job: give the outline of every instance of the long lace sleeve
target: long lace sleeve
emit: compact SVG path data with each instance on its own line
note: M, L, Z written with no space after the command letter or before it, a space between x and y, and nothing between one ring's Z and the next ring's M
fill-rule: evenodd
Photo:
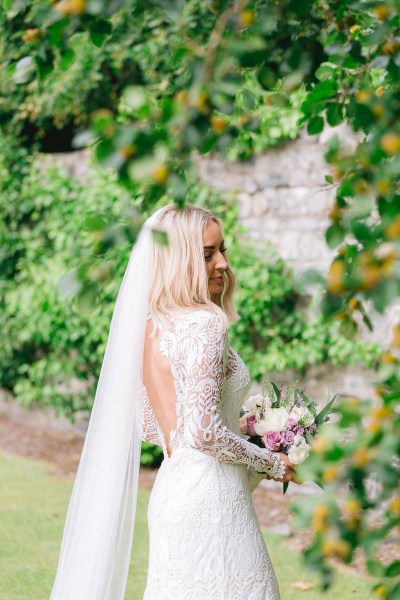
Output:
M162 443L158 431L157 423L147 395L144 385L142 389L141 401L138 408L136 419L136 424L140 439L158 446L162 447Z
M185 405L184 414L184 432L186 443L193 448L212 456L223 462L236 463L244 463L257 471L269 474L276 478L281 478L285 471L285 466L278 454L259 447L245 440L222 424L220 409L221 394L225 376L224 369L224 358L227 346L227 337L222 317L209 311L201 311L198 317L191 322L180 342L179 352L184 366Z

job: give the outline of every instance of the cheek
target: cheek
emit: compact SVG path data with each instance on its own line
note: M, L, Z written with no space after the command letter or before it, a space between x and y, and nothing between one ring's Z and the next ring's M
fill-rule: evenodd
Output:
M212 259L211 261L205 261L206 271L208 278L212 274L214 267Z

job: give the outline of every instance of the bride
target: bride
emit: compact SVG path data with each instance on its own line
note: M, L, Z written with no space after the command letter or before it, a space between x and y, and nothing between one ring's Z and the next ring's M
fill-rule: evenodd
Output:
M240 410L250 386L248 369L227 341L227 324L237 318L232 302L235 279L229 266L219 220L209 211L188 204L182 209L172 204L155 212L145 223L133 250L117 299L89 426L68 510L57 573L50 600L120 600L124 598L132 542L137 492L141 439L163 447L164 458L153 486L148 507L150 556L144 600L276 600L280 598L277 582L254 509L250 494L264 477L286 482L294 479L293 467L286 455L255 446L241 434L239 422Z

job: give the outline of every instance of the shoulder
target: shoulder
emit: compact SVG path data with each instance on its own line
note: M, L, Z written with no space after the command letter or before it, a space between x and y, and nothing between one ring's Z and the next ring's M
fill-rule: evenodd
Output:
M214 333L226 333L228 320L222 310L218 308L215 311L207 307L200 307L198 308L192 308L183 310L181 313L174 318L174 323L178 328L189 329L194 333L197 331L211 331Z

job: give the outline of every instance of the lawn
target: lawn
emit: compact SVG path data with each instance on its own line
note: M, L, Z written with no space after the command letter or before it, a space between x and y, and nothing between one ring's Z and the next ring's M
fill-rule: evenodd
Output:
M0 453L0 600L48 600L56 570L65 516L72 487L72 482L48 476L48 464ZM304 570L299 553L288 548L284 539L265 533L267 544L278 576L283 600L291 600L302 596L308 600L320 598L322 594L314 575ZM148 544L146 521L146 510L149 493L140 489L135 530L134 548L125 600L141 600L145 585L147 564ZM365 579L341 572L334 586L322 596L328 600L365 600L372 597L369 584ZM293 588L293 582L315 583L313 588L303 592Z

